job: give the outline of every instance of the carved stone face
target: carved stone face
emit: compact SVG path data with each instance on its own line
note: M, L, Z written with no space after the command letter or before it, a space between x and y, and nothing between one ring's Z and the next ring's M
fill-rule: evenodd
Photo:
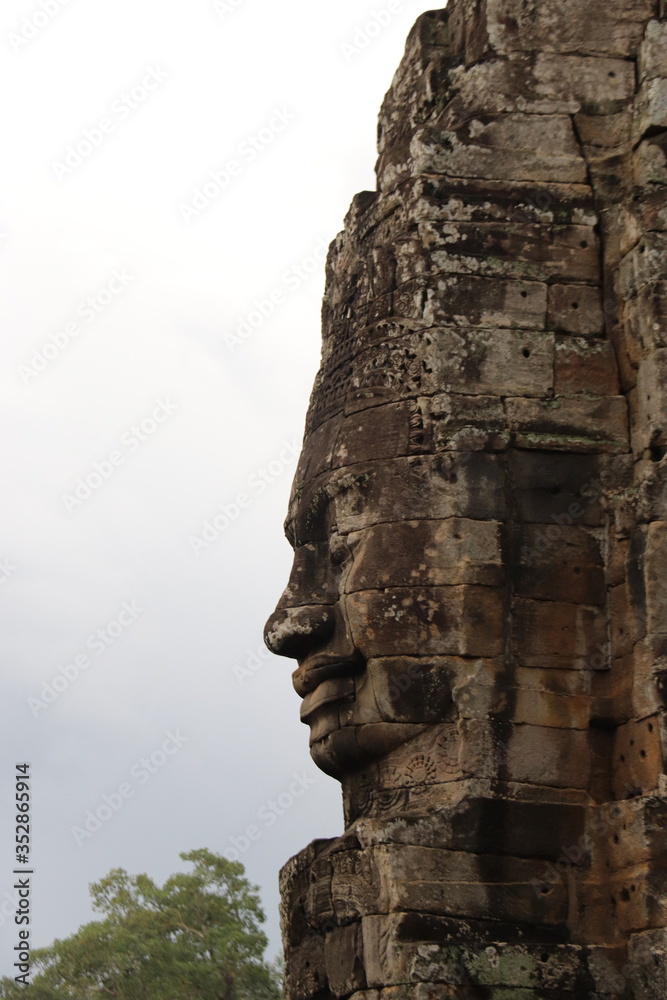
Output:
M599 488L612 455L568 454L571 415L548 412L523 449L514 445L512 434L523 443L523 425L510 414L491 418L482 398L447 393L417 400L375 395L360 396L308 433L297 471L286 528L296 553L290 581L265 631L269 649L298 661L293 683L302 700L301 718L310 728L311 755L318 767L342 781L347 819L389 812L428 807L430 797L459 794L462 778L488 780L511 771L516 781L542 782L542 760L529 750L530 725L513 725L513 714L546 726L555 759L579 759L569 746L583 735L554 725L554 709L575 675L585 697L592 654L603 642L601 554L589 527L600 523ZM615 432L607 407L593 415L595 432L608 437ZM543 446L561 434L562 451L547 453Z
M293 676L295 690L302 696L301 719L310 726L311 755L319 768L341 779L373 764L437 725L453 721L452 687L456 684L461 657L490 658L502 653L502 568L500 532L504 501L498 455L470 452L445 455L411 454L409 408L400 403L376 407L331 423L328 448L317 433L307 440L296 477L286 531L296 553L289 584L266 628L267 643L274 652L299 661ZM376 460L360 446L360 436L369 421L401 426L404 417L405 445L383 444L405 454L383 454L382 434L373 434L377 450Z

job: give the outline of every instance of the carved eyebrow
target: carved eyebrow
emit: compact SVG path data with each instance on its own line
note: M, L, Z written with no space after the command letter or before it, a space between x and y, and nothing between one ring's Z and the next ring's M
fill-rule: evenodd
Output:
M284 532L293 549L296 549L300 543L297 526L304 526L307 531L323 514L332 496L327 485L318 489L310 499L304 512L299 508L300 498L293 504L284 524Z
M367 473L345 474L334 480L330 479L327 483L318 488L311 497L304 511L300 511L297 503L296 513L288 515L284 526L285 534L293 548L297 547L299 540L297 532L297 525L302 526L306 534L322 521L332 500L337 499L357 486L363 488L370 480L370 475Z
M290 515L288 515L283 526L284 534L293 549L296 549L296 538L294 526L294 518Z

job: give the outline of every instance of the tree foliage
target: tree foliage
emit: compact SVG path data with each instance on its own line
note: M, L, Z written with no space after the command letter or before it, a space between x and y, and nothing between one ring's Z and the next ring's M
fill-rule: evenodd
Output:
M86 924L70 937L33 953L30 996L37 1000L100 1000L105 997L120 1000L276 1000L281 996L278 971L262 959L268 941L261 929L264 918L256 888L247 881L242 865L203 849L179 855L194 866L191 872L174 874L160 887L146 874L131 876L120 867L90 886L94 909L104 915L103 919ZM7 977L0 982L0 998L14 1000L26 989Z

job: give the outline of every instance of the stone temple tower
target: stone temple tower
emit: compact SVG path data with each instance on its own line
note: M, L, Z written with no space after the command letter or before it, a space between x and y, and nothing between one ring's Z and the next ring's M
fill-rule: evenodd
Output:
M343 785L344 831L337 839L316 841L286 864L281 877L288 1000L614 1000L667 1000L667 11L663 0L451 0L447 7L420 16L380 114L377 191L358 194L328 257L322 353L286 526L296 557L287 588L266 628L269 648L296 661L294 679L315 762Z

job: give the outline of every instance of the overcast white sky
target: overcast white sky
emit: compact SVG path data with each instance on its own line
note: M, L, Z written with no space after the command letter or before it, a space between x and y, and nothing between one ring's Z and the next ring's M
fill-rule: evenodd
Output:
M0 589L3 724L0 730L0 974L13 974L14 764L28 760L32 772L33 946L66 936L91 918L87 885L115 866L163 879L182 866L178 852L204 846L223 853L236 843L250 878L262 888L272 957L279 949L277 876L280 865L315 837L336 836L342 829L339 786L313 768L290 679L291 662L267 655L254 673L264 622L285 584L292 556L281 527L320 346L319 319L324 267L314 259L337 233L354 192L374 187L376 116L416 15L436 5L414 1L276 0L4 0L0 24L3 156L0 162L0 267L2 290ZM86 816L105 806L105 796L117 807L91 836L84 835ZM247 850L242 838L249 825L260 834ZM383 26L357 33L384 9Z

